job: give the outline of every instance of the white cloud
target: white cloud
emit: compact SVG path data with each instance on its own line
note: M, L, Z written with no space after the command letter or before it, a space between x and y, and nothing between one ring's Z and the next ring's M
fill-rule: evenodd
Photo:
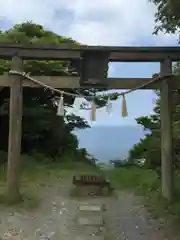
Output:
M0 4L0 16L6 17L7 19L12 21L13 24L28 20L32 20L49 28L59 33L60 34L69 36L83 43L95 45L131 45L141 39L145 39L152 38L155 45L156 44L165 45L176 42L174 37L162 34L157 37L152 37L152 33L154 24L154 20L155 6L147 0L100 0L93 0L89 1L79 0L67 0L69 1L61 0L28 0L24 1L20 0L6 0Z

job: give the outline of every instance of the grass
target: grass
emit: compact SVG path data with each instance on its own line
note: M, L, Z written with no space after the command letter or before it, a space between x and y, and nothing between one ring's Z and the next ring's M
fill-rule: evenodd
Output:
M49 159L45 159L42 155L40 156L22 156L22 163L21 186L20 191L21 189L22 201L16 205L16 208L23 209L32 209L38 207L42 200L44 191L55 184L60 183L68 179L77 173L81 173L96 172L100 170L86 164L81 163L73 162L68 157L64 158L57 163L50 163ZM0 207L8 206L5 195L6 177L6 166L4 165L0 167ZM15 206L10 206L13 207Z
M168 203L165 199L162 198L161 193L161 183L155 171L137 167L119 167L121 168L114 169L109 171L109 176L113 183L116 188L126 190L134 191L136 195L143 196L145 197L145 204L153 215L153 217L160 217L162 218L167 217L172 220L180 220L180 172L175 172L175 194L174 199L172 203Z

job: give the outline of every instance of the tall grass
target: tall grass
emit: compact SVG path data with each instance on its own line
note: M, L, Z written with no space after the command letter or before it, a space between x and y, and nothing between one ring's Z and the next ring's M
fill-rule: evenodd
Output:
M22 179L32 180L36 178L39 180L42 179L42 180L47 177L49 178L49 175L52 175L52 180L54 175L55 179L59 174L60 172L61 176L63 172L68 173L66 172L73 173L80 172L99 171L99 167L93 166L85 162L83 163L84 162L73 161L71 157L69 156L63 156L62 158L58 159L52 161L52 160L45 157L44 155L40 154L35 154L33 155L25 155L21 156L22 158L22 169L21 176L22 174ZM0 165L0 182L3 182L6 178L6 163L4 163ZM7 157L7 154L0 152L1 161L3 162L8 162L6 161ZM6 159L4 160L2 161L2 159Z
M86 163L72 161L71 157L65 156L61 159L57 159L57 161L52 162L51 159L47 159L45 156L38 154L31 156L23 155L22 157L21 185L20 188L23 198L23 204L20 204L20 207L24 207L26 208L39 206L38 205L43 195L43 191L46 189L69 179L76 173L81 173L98 172L99 168L94 167L96 166L89 165ZM1 164L0 169L0 205L6 203L5 195L6 177L7 168L6 164ZM2 155L7 158L6 154Z

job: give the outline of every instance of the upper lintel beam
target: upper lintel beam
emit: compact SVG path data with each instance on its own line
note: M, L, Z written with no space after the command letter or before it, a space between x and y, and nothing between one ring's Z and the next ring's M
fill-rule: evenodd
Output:
M111 52L110 56L109 61L120 62L161 62L164 58L169 57L173 61L180 61L180 47L133 47L99 46L88 46L80 45L82 46L68 44L52 45L24 45L0 44L0 58L7 59L11 59L16 54L24 59L45 60L61 60L80 59L81 52L86 51L98 50L99 51L109 51Z

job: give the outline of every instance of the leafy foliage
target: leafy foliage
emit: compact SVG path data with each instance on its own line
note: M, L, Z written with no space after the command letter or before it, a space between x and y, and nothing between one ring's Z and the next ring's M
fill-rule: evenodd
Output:
M146 136L142 139L141 139L139 143L135 144L129 153L129 162L133 159L144 157L146 160L146 165L148 168L155 169L159 172L160 168L161 160L161 148L160 150L161 145L160 122L160 97L158 91L157 93L157 99L156 104L154 108L154 114L150 116L148 116L140 117L136 119L137 123L142 125L147 132L147 130L151 133L144 135ZM180 123L179 119L180 115L180 95L178 91L174 91L176 92L173 92L173 126L173 141L175 157L175 165L177 168L180 164L180 157L179 159L180 151ZM175 67L176 71L178 66Z
M73 114L69 115L67 113L65 121L60 117L56 116L56 106L54 102L55 98L60 97L56 94L42 88L23 88L23 121L22 144L22 152L24 153L39 152L56 159L56 156L61 156L64 154L77 151L78 145L77 137L71 132L76 128L84 128L89 127L85 120ZM43 44L41 43L57 45L63 43L79 44L71 39L62 37L50 31L46 30L40 25L28 22L13 26L10 30L0 32L0 43ZM73 74L73 70L71 66L72 62L56 61L36 61L33 60L29 61L24 61L24 71L29 72L33 75L54 75L58 76L71 75ZM1 135L0 144L0 150L7 151L8 145L8 125L9 94L9 89L5 87L6 88L1 89L0 102ZM11 68L9 60L0 60L0 74L8 72ZM64 101L67 106L72 106L74 99L68 96L65 96ZM86 95L93 93L90 91L86 91Z
M156 91L157 96L157 100L154 109L154 114L150 116L144 116L136 119L137 123L143 125L144 129L150 131L150 134L145 135L144 139L143 139L130 150L129 155L129 160L134 158L145 157L147 161L146 162L147 166L153 169L159 169L160 167L161 156L160 145L160 111L160 96L159 91ZM175 33L179 32L180 28L180 1L176 0L171 1L169 0L149 0L157 6L157 11L155 15L155 29L154 33L157 34L161 31L163 31L166 33ZM180 152L180 120L179 122L180 116L180 91L178 90L173 92L173 137L175 164L177 168L180 164L179 160L180 160L179 156ZM176 63L174 66L174 74L180 75L180 63Z
M179 32L180 28L180 1L178 0L150 0L150 2L153 2L157 7L157 11L155 15L155 23L156 21L155 32L153 33L157 34L160 31L164 31L167 33L173 33Z

